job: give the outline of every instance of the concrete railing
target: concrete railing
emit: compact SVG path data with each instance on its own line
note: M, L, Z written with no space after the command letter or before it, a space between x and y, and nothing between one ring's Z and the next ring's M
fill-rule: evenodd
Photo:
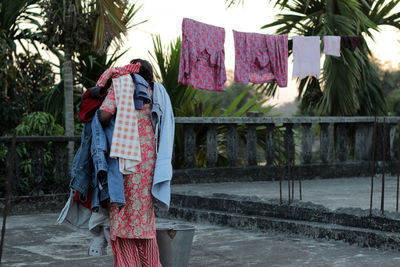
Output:
M397 171L397 153L399 146L396 140L396 127L400 122L400 117L293 117L289 118L275 117L242 117L238 118L226 117L179 117L175 119L177 127L183 126L183 140L175 140L184 144L184 169L174 169L173 183L190 183L236 181L273 180L282 177L297 176L305 178L322 177L340 177L366 175L370 175L373 170L372 166L376 166L375 171L380 171L382 167L386 167L385 171ZM81 137L17 137L17 143L29 143L29 152L31 156L31 173L30 178L36 195L43 191L42 186L46 177L44 148L51 144L51 149L47 148L47 153L52 153L53 171L60 188L52 190L57 193L67 186L69 181L66 148L67 141L79 141ZM206 150L206 168L201 168L197 165L196 150L200 149ZM11 144L12 137L0 137L0 143ZM199 134L204 134L204 143L198 144ZM17 168L15 181L20 183L20 175ZM206 131L202 133L196 132L199 127ZM222 162L218 160L221 155L226 159ZM1 169L0 175L5 175L6 171ZM17 167L20 160L16 157ZM371 164L376 161L380 164Z
M184 148L185 170L175 170L175 183L189 183L221 181L235 181L272 180L291 175L300 176L305 178L320 177L338 177L370 175L372 171L381 171L385 165L388 171L397 170L396 157L399 146L395 145L396 127L400 121L400 117L298 117L284 118L280 117L198 118L176 118L176 125L184 124ZM200 146L206 147L207 168L196 168L196 150ZM198 139L196 130L201 124L206 130L206 144L195 144ZM240 146L244 139L246 164L238 165L238 151L244 151ZM220 155L219 151L226 151L225 155L228 163L223 167L217 164ZM242 136L240 143L238 133L240 129Z

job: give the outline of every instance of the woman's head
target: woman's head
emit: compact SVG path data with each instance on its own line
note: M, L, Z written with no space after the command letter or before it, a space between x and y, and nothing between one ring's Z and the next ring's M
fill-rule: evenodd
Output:
M134 59L129 63L134 64L139 62L141 65L140 69L138 73L140 75L148 82L151 83L154 81L152 65L147 61L142 59Z

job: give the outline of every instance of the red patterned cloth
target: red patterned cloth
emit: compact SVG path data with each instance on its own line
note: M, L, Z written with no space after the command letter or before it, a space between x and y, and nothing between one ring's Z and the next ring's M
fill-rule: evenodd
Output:
M222 28L202 23L184 17L182 25L182 42L178 82L182 84L187 84L202 90L221 91L225 90L226 73L224 61L225 56L224 51L225 30Z
M162 267L159 259L159 255L158 246L155 238L149 239L127 239L117 238L115 241L111 240L111 244L114 256L115 263L114 264L115 267Z
M110 235L112 240L116 240L117 237L135 239L150 239L155 238L155 227L154 200L151 191L154 173L155 163L156 158L154 132L151 123L151 110L152 104L144 104L142 110L137 110L138 124L138 129L141 153L141 163L137 165L137 170L134 174L124 175L124 187L126 204L120 209L113 205L110 208ZM115 115L116 110L115 95L111 90L100 108L109 112Z
M270 35L255 33L249 33L233 31L235 44L235 81L241 83L247 84L249 82L258 84L276 81L280 87L287 87L288 73L288 35Z
M96 84L96 86L105 86L109 80L109 79L114 78L120 77L120 76L133 73L138 73L141 65L139 62L134 64L130 64L120 67L113 67L108 69L101 75Z

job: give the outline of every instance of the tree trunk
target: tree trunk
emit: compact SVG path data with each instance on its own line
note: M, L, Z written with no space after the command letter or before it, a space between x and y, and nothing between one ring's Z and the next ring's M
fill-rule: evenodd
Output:
M74 136L74 119L73 96L73 82L72 59L72 54L69 49L65 49L64 70L64 105L65 127L65 136ZM70 170L72 165L73 152L74 148L74 142L68 142L68 170Z
M64 114L65 118L64 122L65 128L65 136L74 136L74 116L73 93L73 85L72 54L72 37L71 39L72 31L72 2L68 5L64 6L66 12L65 19L66 25L65 29L64 58ZM68 142L68 170L70 171L72 166L72 162L74 146L74 142Z

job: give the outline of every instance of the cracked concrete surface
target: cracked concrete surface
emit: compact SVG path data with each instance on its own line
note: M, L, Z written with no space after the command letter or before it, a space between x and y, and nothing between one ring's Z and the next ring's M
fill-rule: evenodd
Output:
M227 227L223 227L200 223L194 223L196 229L189 266L197 267L204 266L336 266L400 266L400 252L386 251L369 248L362 248L343 243L323 240L316 240L275 233L264 233L249 231L243 231ZM57 213L43 214L10 216L7 221L7 227L2 262L4 266L20 267L25 266L56 266L60 267L69 266L113 266L113 257L109 246L107 256L97 257L87 257L87 249L90 239L88 235L75 232L65 227L56 224ZM158 219L158 223L168 223L172 220Z

